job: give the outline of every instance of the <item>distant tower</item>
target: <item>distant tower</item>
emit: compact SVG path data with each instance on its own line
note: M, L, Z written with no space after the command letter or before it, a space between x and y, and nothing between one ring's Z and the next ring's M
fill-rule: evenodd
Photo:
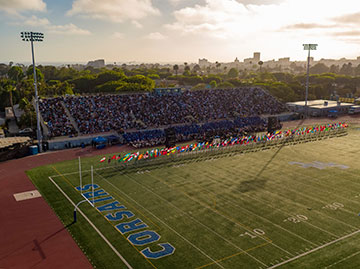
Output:
M254 62L258 63L260 60L260 52L254 52L253 56Z

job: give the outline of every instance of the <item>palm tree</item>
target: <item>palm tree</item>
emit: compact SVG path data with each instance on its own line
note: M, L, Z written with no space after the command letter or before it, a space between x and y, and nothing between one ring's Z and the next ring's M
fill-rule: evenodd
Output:
M262 64L263 66L263 61L259 61L258 64L260 67L260 71L261 73Z
M177 76L179 68L179 67L176 63L173 67L173 69L175 72L176 76Z
M217 61L216 62L216 65L217 71L220 67L221 65L222 64Z
M5 88L6 92L10 95L9 96L10 105L11 107L14 114L13 101L13 97L12 93L15 92L16 88L13 86L9 84L5 86Z

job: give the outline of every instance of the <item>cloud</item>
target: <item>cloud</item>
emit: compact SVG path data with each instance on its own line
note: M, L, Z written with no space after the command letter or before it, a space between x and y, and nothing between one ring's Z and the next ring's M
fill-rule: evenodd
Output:
M337 32L333 33L334 36L338 36L342 37L346 36L347 37L359 37L360 35L360 31L358 30L352 30L354 31L349 31Z
M335 25L329 25L313 23L300 23L296 24L290 25L283 27L283 29L293 30L300 29L311 29L333 28L337 26Z
M33 15L34 16L32 16L24 21L23 24L31 26L41 26L50 25L50 23L48 19L46 18L39 18Z
M151 33L144 37L147 39L154 40L162 40L166 39L166 36L165 36L158 32L154 32L152 33Z
M355 13L347 14L333 18L334 21L336 22L348 24L360 24L360 12Z
M324 32L324 29L333 29L339 31L351 30L350 23L360 23L360 7L357 0L342 0L340 6L337 1L319 0L315 1L311 0L278 0L257 1L243 0L204 0L203 3L178 9L173 12L174 22L165 24L165 28L174 31L179 35L191 35L195 37L219 39L230 41L235 41L246 40L250 38L275 38L276 34L283 32L288 32L288 38L317 38L321 36L332 37L331 32Z
M114 39L123 39L124 38L124 34L119 32L114 32L112 36L110 36Z
M143 25L137 21L136 20L132 20L131 22L135 27L140 29L143 28Z
M150 15L159 15L160 11L153 6L151 0L100 0L75 0L72 5L72 9L67 12L67 15L81 15L92 18L108 21L120 23L129 20L136 21L144 18Z
M89 35L92 33L86 29L82 29L75 25L71 23L66 24L62 25L55 25L50 22L47 18L38 18L38 17L34 15L29 18L25 18L21 21L18 21L14 23L9 22L9 24L18 25L23 25L35 27L41 27L45 32L50 33L64 35Z
M46 30L47 29L49 33L64 35L90 35L91 33L90 31L83 29L82 29L75 25L71 23L63 25L52 25L46 26Z
M282 2L284 2L284 0L238 0L236 1L245 5L263 5L278 4Z
M21 15L18 13L25 11L46 11L46 3L41 0L0 0L0 11L3 11L9 14L16 15Z

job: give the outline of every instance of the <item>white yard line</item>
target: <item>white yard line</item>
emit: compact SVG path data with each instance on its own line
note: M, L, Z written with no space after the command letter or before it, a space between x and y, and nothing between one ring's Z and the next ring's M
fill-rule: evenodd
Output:
M327 193L331 195L332 196L336 196L340 198L341 199L346 200L352 203L359 203L359 202L349 199L340 195L336 194L336 189L327 185L321 184L320 181L316 181L312 180L311 183L315 185L320 185L319 188L329 188L333 189L333 192L330 191L325 189L322 189L322 191ZM321 203L325 204L330 203L315 198L312 196L307 195L303 193L292 190L294 192L302 196L309 197L313 200L316 200ZM293 171L294 174L297 174L304 178L308 180L311 180L310 176L299 172L298 173ZM357 213L343 208L340 208L341 211L346 212L353 215L357 215ZM302 185L308 186L306 182L298 181L296 182ZM275 184L279 185L280 183L275 182L271 181L271 184ZM345 190L343 191L348 191L350 192L351 190ZM323 177L318 177L319 180ZM273 170L279 170L279 168L275 169ZM353 191L352 192L356 193L357 192Z
M53 175L51 175L52 178L64 176L70 175L79 174L79 171L75 171L77 172L61 173L61 175L57 174ZM104 170L114 168L114 166L105 166L107 167L95 168L93 169L95 170ZM91 172L91 170L82 170L82 172Z
M126 266L127 268L132 269L131 265L126 261L126 260L116 249L107 239L97 228L87 217L79 208L77 210L86 220L93 228L106 243L113 251L122 261ZM75 208L76 205L67 195L54 181L50 176L49 178L50 180L56 187L65 197Z
M324 206L325 205L329 203L320 199L314 198L313 196L307 195L301 192L292 189L288 191L295 193L300 196L302 196L308 199L310 199L317 203ZM357 229L357 227L342 221L336 218L332 217L327 214L323 213L322 212L318 210L319 215L323 215L324 217L329 218L335 221L352 228L353 229ZM348 210L343 208L338 209L343 212L347 213L353 216L357 216L357 213ZM271 182L266 183L269 185L275 185L276 187L283 188L283 186L279 183ZM307 206L303 204L298 202L292 201L292 203L293 203L300 206L300 207L307 208ZM275 195L280 196L285 198L283 199L290 200L287 197L273 193ZM332 193L328 192L329 194L333 195ZM303 184L305 183L300 183Z
M278 208L276 208L270 205L269 204L255 198L244 193L241 193L249 198L259 202L273 208L273 209L278 210L289 216L291 216L286 212L285 212ZM301 239L313 245L314 246L316 246L316 244L294 233L290 231L285 229L280 226L281 228L292 234ZM237 205L233 202L234 205L241 208L246 210L249 212L250 212L256 216L257 216L268 221L269 222L277 226L279 226L279 225L276 224L267 219L256 214L244 208ZM216 180L212 179L211 180L212 176L210 179L211 181L221 185L222 183ZM207 173L208 178L209 180L209 176ZM201 170L200 172L202 172ZM241 197L240 199L242 199Z
M348 192L352 192L356 194L358 194L358 192L341 187L343 186L332 185L329 187L330 186L325 184L321 184L321 181L320 181L315 182L315 183L322 186L323 187L330 188L336 192L339 188L343 190ZM343 170L341 170L342 173L346 173L356 177L359 178L358 174L347 171L349 170L347 169ZM342 196L335 194L337 193L332 193L332 195L337 196L348 201L358 203L358 202L351 199L346 198ZM360 183L355 181L349 180L348 179L343 177L342 179L354 184L360 185ZM317 152L312 151L311 154L312 155L316 154L322 156L324 155ZM305 175L307 178L311 179L311 177L307 175ZM327 176L328 175L321 177L318 179L324 178ZM346 186L346 185L347 184L343 185ZM293 149L292 151L294 152ZM297 152L296 154L298 154Z
M213 209L209 206L204 204L196 199L189 197L190 199L207 208L216 214L224 218L237 226L241 227L241 228L246 230L251 233L252 232L253 232L252 230L244 226L240 225L236 222L226 216L225 216L219 211ZM289 255L293 256L293 254L284 249L270 241L270 244L278 248ZM154 178L159 182L166 186L168 186L156 178L158 178L159 177L152 175L148 175ZM262 236L258 236L264 240L264 241L269 242L268 239L267 239ZM211 193L213 193L212 192L202 187L202 189L203 189ZM174 189L171 185L170 187L171 187ZM177 174L176 176L178 176Z
M344 236L340 238L334 240L318 247L294 257L282 262L277 264L270 267L267 268L270 269L276 268L283 265L298 259L316 251L324 248L328 246L338 242L354 235L360 232L360 230L358 230L350 234Z
M173 204L154 192L150 189L149 188L144 186L131 178L130 176L126 175L124 176L126 176L135 183L142 187L144 189L158 197L158 198L162 200L176 209L181 212L186 213L187 217L188 217L202 226L207 230L218 236L218 237L222 239L226 242L231 245L235 248L243 252L250 257L256 261L264 266L266 266L266 264L265 264L261 261L233 243L216 232L204 224L200 222Z
M222 200L229 203L233 206L237 207L256 217L257 218L259 218L288 233L293 235L306 242L312 244L310 245L316 246L316 244L288 230L273 222L268 219L257 214L237 204L236 205L236 201L232 201L222 197ZM271 244L289 254L292 256L294 255L292 254L273 243L271 243ZM205 189L209 192L215 195L217 194L207 189ZM184 178L176 174L173 174L183 179L185 179ZM210 180L213 181L215 180Z
M257 199L252 196L250 196L245 193L240 193L243 195L245 195L251 199L253 199L262 203L266 205L282 212L289 216L293 216L292 215L284 210L277 208L273 206L267 202L266 201L262 201L262 199L257 198ZM289 201L290 204L300 205L301 207L305 207L305 206L299 203L293 201L288 198L284 197L281 196L275 193L266 190L262 190L268 193L272 196L279 197L280 200L285 200ZM307 221L302 222L305 224L313 227L336 238L337 236L337 235L313 224ZM223 166L222 169L224 170ZM322 214L321 212L318 213ZM220 181L219 184L221 184ZM326 215L325 215L325 216L329 217Z
M222 265L217 262L207 254L198 247L191 242L163 221L147 209L140 204L125 193L101 175L96 172L96 169L94 172L99 176L105 181L113 187L120 193L125 196L136 204L150 214L165 226L176 234L186 242L196 249L197 250L202 254L213 262L217 265L222 268L224 268Z
M330 265L325 267L325 269L330 268L333 266L338 264L344 261L357 255L360 254L360 251L359 251L357 252L356 252L338 261L337 261L334 263Z

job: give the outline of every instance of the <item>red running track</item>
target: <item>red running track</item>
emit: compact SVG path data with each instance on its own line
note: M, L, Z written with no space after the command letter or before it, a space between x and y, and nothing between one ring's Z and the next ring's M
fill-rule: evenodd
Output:
M0 163L0 268L92 268L91 264L75 242L51 208L42 197L17 202L12 194L34 190L36 188L25 173L25 171L38 166L54 163L61 161L74 159L80 156L84 157L123 151L126 147L113 146L100 150L93 150L89 147L84 149L72 149L54 152L46 153Z

